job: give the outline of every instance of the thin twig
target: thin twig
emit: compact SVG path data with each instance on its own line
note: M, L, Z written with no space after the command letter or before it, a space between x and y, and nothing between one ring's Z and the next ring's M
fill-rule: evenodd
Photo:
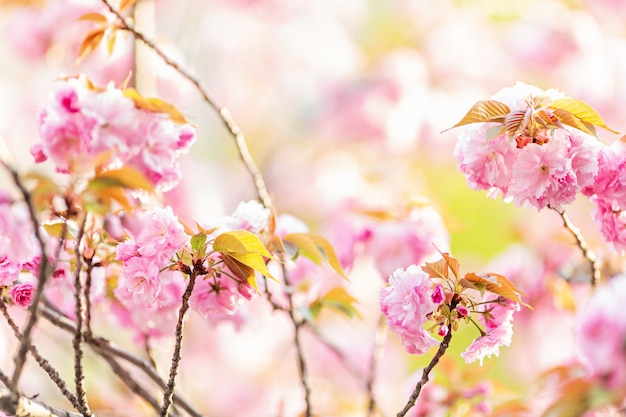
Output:
M201 81L167 55L152 41L131 25L123 15L107 0L101 0L104 5L117 17L120 26L119 29L130 32L139 40L151 49L168 65L193 84L206 103L217 112L221 120L236 143L241 160L245 165L252 178L260 201L267 208L273 207L272 199L268 191L263 177L252 157L249 151L246 140L244 135L227 108L220 105L202 85Z
M574 237L584 257L586 258L590 265L591 271L591 285L595 287L601 281L601 265L596 255L586 242L583 237L580 231L570 220L564 210L560 210L553 208L562 218L564 226Z
M75 395L71 391L56 369L44 358L40 354L35 345L31 345L29 351L35 360L44 371L48 374L50 378L57 386L61 392L70 402L78 410L78 401ZM21 340L22 336L21 332L9 313L5 303L0 298L0 309L5 319L13 331L15 336L19 340Z
M102 355L107 355L122 359L138 368L142 371L162 389L165 389L166 383L151 364L142 358L127 351L103 338L83 333L84 341L92 347L97 354ZM52 308L54 306L48 305L42 309L42 315L52 324L72 334L75 332L75 326L73 322L59 312ZM193 417L203 417L202 413L196 409L191 403L175 392L173 399L174 403Z
M170 368L169 378L164 392L163 403L160 413L160 417L168 417L170 406L171 408L175 385L175 381L181 359L183 335L183 324L185 315L189 307L189 299L192 293L198 271L194 269L189 276L189 282L182 298L182 304L179 311L178 320L176 327L175 345Z
M300 379L301 384L304 391L305 409L304 417L312 417L311 403L310 400L311 390L308 384L308 380L306 364L300 340L300 336L301 322L296 319L292 294L290 288L289 278L286 268L286 262L281 262L284 283L287 289L286 294L288 301L288 314L294 328L294 344L296 349Z
M372 355L370 360L369 373L366 383L366 388L368 399L368 417L373 417L376 409L376 404L374 392L374 385L377 375L377 366L379 361L382 356L387 338L387 333L386 320L385 316L381 314L378 321L376 329L374 345L372 351Z
M397 413L397 417L404 417L415 404L424 385L428 382L430 373L437 364L449 346L450 341L452 337L452 325L448 323L448 332L444 337L435 355L429 364L424 368L421 379L417 384L406 405L401 411Z
M91 416L92 413L88 405L84 382L83 353L81 345L82 339L82 331L83 315L81 279L82 263L82 254L80 247L84 234L87 217L85 214L81 223L75 245L75 278L74 282L75 288L74 293L76 324L73 341L74 357L74 363L76 394L78 401L78 409L84 416Z
M38 319L39 307L48 277L51 275L49 261L46 252L46 245L40 230L38 221L30 194L20 179L18 173L4 161L0 161L5 168L11 175L15 184L19 189L26 203L36 239L38 243L41 253L41 260L38 272L38 283L35 296L29 308L30 314L22 334L18 351L15 357L15 366L10 385L8 388L16 395L18 385L26 360L27 353L31 344L31 334Z
M87 263L85 285L84 291L85 307L85 330L88 334L92 335L91 324L91 313L92 307L90 293L91 295L92 275L93 267L92 259L87 259L86 262Z

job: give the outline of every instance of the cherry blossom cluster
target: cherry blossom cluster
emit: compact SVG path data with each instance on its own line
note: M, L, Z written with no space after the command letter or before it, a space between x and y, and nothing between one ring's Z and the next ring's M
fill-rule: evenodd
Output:
M122 90L109 86L105 89L96 89L83 77L67 80L62 86L51 94L46 105L41 109L39 117L39 131L41 142L30 148L36 162L52 161L57 171L64 173L82 173L93 170L94 166L129 165L141 172L159 188L166 191L178 184L181 176L178 159L181 154L187 152L195 139L195 130L188 124L175 121L165 112L152 111L146 106L140 106Z
M594 137L579 130L568 127L540 129L536 132L530 133L521 128L515 137L510 137L505 130L499 130L499 123L476 123L468 126L461 132L454 154L457 159L460 171L464 173L471 188L502 194L504 198L512 200L518 206L529 205L538 209L542 209L548 206L559 209L564 205L571 203L583 188L591 186L598 171L598 157L601 145ZM565 96L556 90L544 91L536 87L517 82L514 87L505 88L491 98L509 106L512 115L516 112L526 112L537 98L549 102ZM495 136L491 138L492 131Z
M213 323L228 319L236 323L242 320L237 314L244 300L250 300L256 296L256 288L238 278L223 261L222 255L212 251L210 241L221 233L233 230L247 230L257 234L266 227L269 211L256 201L240 203L233 214L217 222L214 228L206 231L207 241L206 254L198 259L189 258L192 252L190 237L170 207L143 211L139 210L123 216L122 222L127 239L118 245L116 258L123 263L114 292L118 305L113 306L113 311L124 325L145 335L161 336L174 327L166 325L175 323L181 298L186 286L186 279L191 264L202 271L197 278L189 302L190 308L205 319Z
M387 213L378 209L372 209L350 204L343 208L335 214L331 232L342 264L346 268L350 268L359 256L363 256L371 258L385 280L400 265L420 264L425 261L434 260L438 255L437 248L443 251L448 251L450 243L450 237L440 213L434 207L427 205L421 205L402 210L398 213Z
M498 355L500 346L510 346L513 331L512 327L513 313L521 308L518 302L488 291L478 292L473 285L463 284L459 285L462 281L447 277L438 281L424 268L412 265L404 269L397 269L389 278L388 284L380 291L380 302L381 310L386 317L390 329L400 336L404 347L409 353L421 355L440 343L431 333L435 332L440 336L446 336L451 329L456 331L461 321L472 321L480 330L480 336L476 338L462 355L467 363L479 360L482 366L483 358ZM473 319L472 315L478 316L478 320Z
M508 106L510 113L502 116L503 122L474 122L466 125L460 134L454 152L460 171L465 174L469 187L479 190L488 190L491 195L500 194L518 206L532 206L539 210L548 207L560 210L566 205L573 202L579 193L590 198L595 205L593 216L605 240L621 251L626 250L626 215L621 212L626 206L626 145L620 140L608 146L584 130L589 125L583 117L589 117L590 112L586 106L580 114L582 119L575 116L566 118L549 107L550 103L567 97L555 90L542 90L534 86L518 83L514 87L505 88L491 98ZM534 129L524 129L524 123L528 123L534 112L540 110L544 112ZM520 119L519 128L513 134L505 128L517 115ZM592 120L604 126L600 117L592 113ZM554 114L560 115L562 119L555 118ZM558 120L570 121L569 125ZM571 127L578 124L580 128Z
M0 190L0 291L2 287L9 288L8 294L15 303L23 308L29 306L34 292L34 288L31 282L22 280L21 275L22 270L33 270L37 274L36 264L37 254L34 250L37 246L32 232L32 228L27 208L23 205L12 201L10 194Z

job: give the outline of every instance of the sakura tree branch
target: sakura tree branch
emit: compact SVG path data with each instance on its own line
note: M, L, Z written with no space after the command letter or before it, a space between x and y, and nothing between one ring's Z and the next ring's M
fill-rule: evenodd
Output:
M27 398L22 395L14 396L14 394L8 391L0 389L0 410L10 415L18 417L83 417L79 414L54 408L42 402L32 399Z
M586 242L583 237L580 231L570 220L564 210L554 209L562 218L564 226L574 237L584 257L586 258L590 265L591 271L591 285L595 286L601 281L601 264L596 255Z
M368 399L368 417L373 417L376 409L376 403L373 389L377 374L377 366L379 361L382 356L387 338L386 317L381 314L378 321L375 333L375 339L372 351L372 355L370 360L369 373L366 383L366 387Z
M115 15L119 22L119 29L132 33L134 37L142 42L151 49L169 66L194 85L197 90L208 105L215 110L228 131L235 141L241 159L245 165L252 178L256 188L259 200L267 209L273 206L272 199L267 189L264 178L250 154L244 134L236 123L229 110L219 104L202 84L200 80L172 59L166 54L152 41L139 31L132 25L128 21L108 0L101 0L111 13Z
M83 332L84 341L92 347L96 353L102 356L106 355L124 360L142 371L162 389L165 389L166 383L151 364L142 358L115 345L106 339L92 335ZM50 306L46 306L42 310L43 317L47 319L52 324L72 334L75 332L75 326L72 321ZM202 413L195 409L191 403L175 392L173 398L174 403L193 417L203 417Z
M82 330L84 309L82 303L82 285L81 281L82 261L82 254L80 247L84 233L87 219L87 215L85 214L80 225L75 246L75 266L74 295L75 307L76 325L73 340L75 381L76 389L76 394L78 401L78 409L84 416L91 416L92 413L88 405L84 382L83 353L81 345L82 339Z
M189 299L194 287L196 278L199 272L200 268L194 268L189 276L189 282L182 298L182 304L179 311L178 320L176 327L175 341L175 345L171 363L169 378L164 392L163 403L160 413L160 417L168 417L170 408L172 404L173 397L175 386L175 380L180 363L181 358L183 335L183 325L184 317L189 307Z
M452 337L452 328L451 324L448 324L448 332L444 337L435 355L429 364L424 368L421 379L417 384L406 405L401 411L397 413L397 417L404 417L415 404L419 396L424 385L428 382L430 373L440 360L449 346L450 341Z
M40 354L35 345L31 345L29 351L35 360L43 370L47 373L50 378L57 386L61 392L70 402L78 410L78 401L75 395L71 391L56 369L44 358ZM13 331L15 336L19 340L21 340L22 336L21 332L9 313L5 303L0 298L0 309L5 319Z
M286 268L286 263L282 262L281 264L284 282L286 287L286 294L288 302L288 310L287 312L294 328L294 344L296 349L300 381L304 392L305 408L304 417L311 417L312 413L310 399L311 390L308 384L308 380L306 364L300 339L300 331L303 322L296 319L292 293L288 275Z
M28 209L29 215L34 231L35 236L41 251L41 260L38 271L38 282L34 298L29 308L29 316L21 337L18 351L15 357L15 368L11 379L11 383L8 387L13 393L17 395L17 388L26 360L26 356L31 344L31 334L38 319L39 307L47 280L51 274L49 262L46 252L46 245L39 229L39 222L36 215L35 210L30 193L26 188L19 177L19 174L3 160L0 162L10 174L15 184L21 192Z
M108 354L103 354L102 357L109 365L114 373L129 389L132 392L146 401L155 411L159 411L160 406L156 398L153 396L133 378L131 374L112 356ZM178 417L176 414L172 414L173 417Z

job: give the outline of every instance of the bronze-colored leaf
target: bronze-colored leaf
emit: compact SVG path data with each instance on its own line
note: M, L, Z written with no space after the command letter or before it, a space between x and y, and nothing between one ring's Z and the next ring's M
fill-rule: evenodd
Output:
M175 106L159 98L147 98L142 96L138 91L133 88L128 88L123 91L124 95L132 99L134 101L136 108L144 109L152 112L163 113L167 114L173 122L180 124L184 124L187 123L186 119L178 110Z
M80 61L86 57L98 47L104 36L105 28L98 28L88 33L85 38L79 49L78 57L78 61Z
M579 119L568 111L560 109L554 109L553 112L554 116L563 124L574 128L582 131L588 134L594 135L594 133Z
M83 15L79 18L79 20L86 21L90 21L98 23L106 24L107 22L107 18L103 15L99 13L91 12L92 13L87 13Z
M496 122L503 123L507 114L510 112L510 108L505 104L495 100L481 100L476 103L460 121L448 130L465 125L473 123L486 122Z
M120 11L123 11L137 3L138 0L122 0L120 3Z
M439 259L438 261L431 263L426 263L421 269L428 274L432 278L439 278L448 279L449 275L449 266L445 259Z
M514 286L508 279L501 275L493 273L483 273L479 274L473 273L467 273L464 278L469 281L475 284L485 284L486 290L510 300L521 304L532 309L530 305L521 300L521 296L525 294Z
M601 127L613 133L619 134L620 133L608 127L600 115L588 104L581 100L570 98L563 98L552 101L548 108L563 110L570 113L584 123L588 123L597 126Z

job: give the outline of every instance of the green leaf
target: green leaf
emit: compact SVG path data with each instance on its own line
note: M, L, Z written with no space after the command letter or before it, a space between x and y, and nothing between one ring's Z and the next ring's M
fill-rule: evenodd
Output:
M608 127L600 115L588 104L581 100L570 98L561 98L553 101L549 106L550 109L556 109L563 110L573 115L583 123L587 123L601 127L613 133L619 134L620 133Z
M154 185L145 175L136 169L130 166L125 166L121 168L108 170L98 174L93 179L89 181L87 188L89 190L98 190L108 188L122 188L134 190L142 189L150 192L154 190Z
M192 236L190 240L191 247L198 258L202 258L205 254L206 244L206 239L207 239L206 235L202 233L199 233Z
M492 140L498 137L504 133L505 131L505 127L501 125L495 125L493 126L492 126L487 130L486 135L487 140Z
M290 243L296 246L300 249L300 253L317 264L324 262L328 263L329 266L343 278L347 279L335 252L331 244L326 239L319 235L311 233L292 233L284 236L283 241Z
M486 122L496 122L503 123L507 114L510 113L510 108L505 104L495 100L481 100L476 103L461 120L450 129L473 123Z

